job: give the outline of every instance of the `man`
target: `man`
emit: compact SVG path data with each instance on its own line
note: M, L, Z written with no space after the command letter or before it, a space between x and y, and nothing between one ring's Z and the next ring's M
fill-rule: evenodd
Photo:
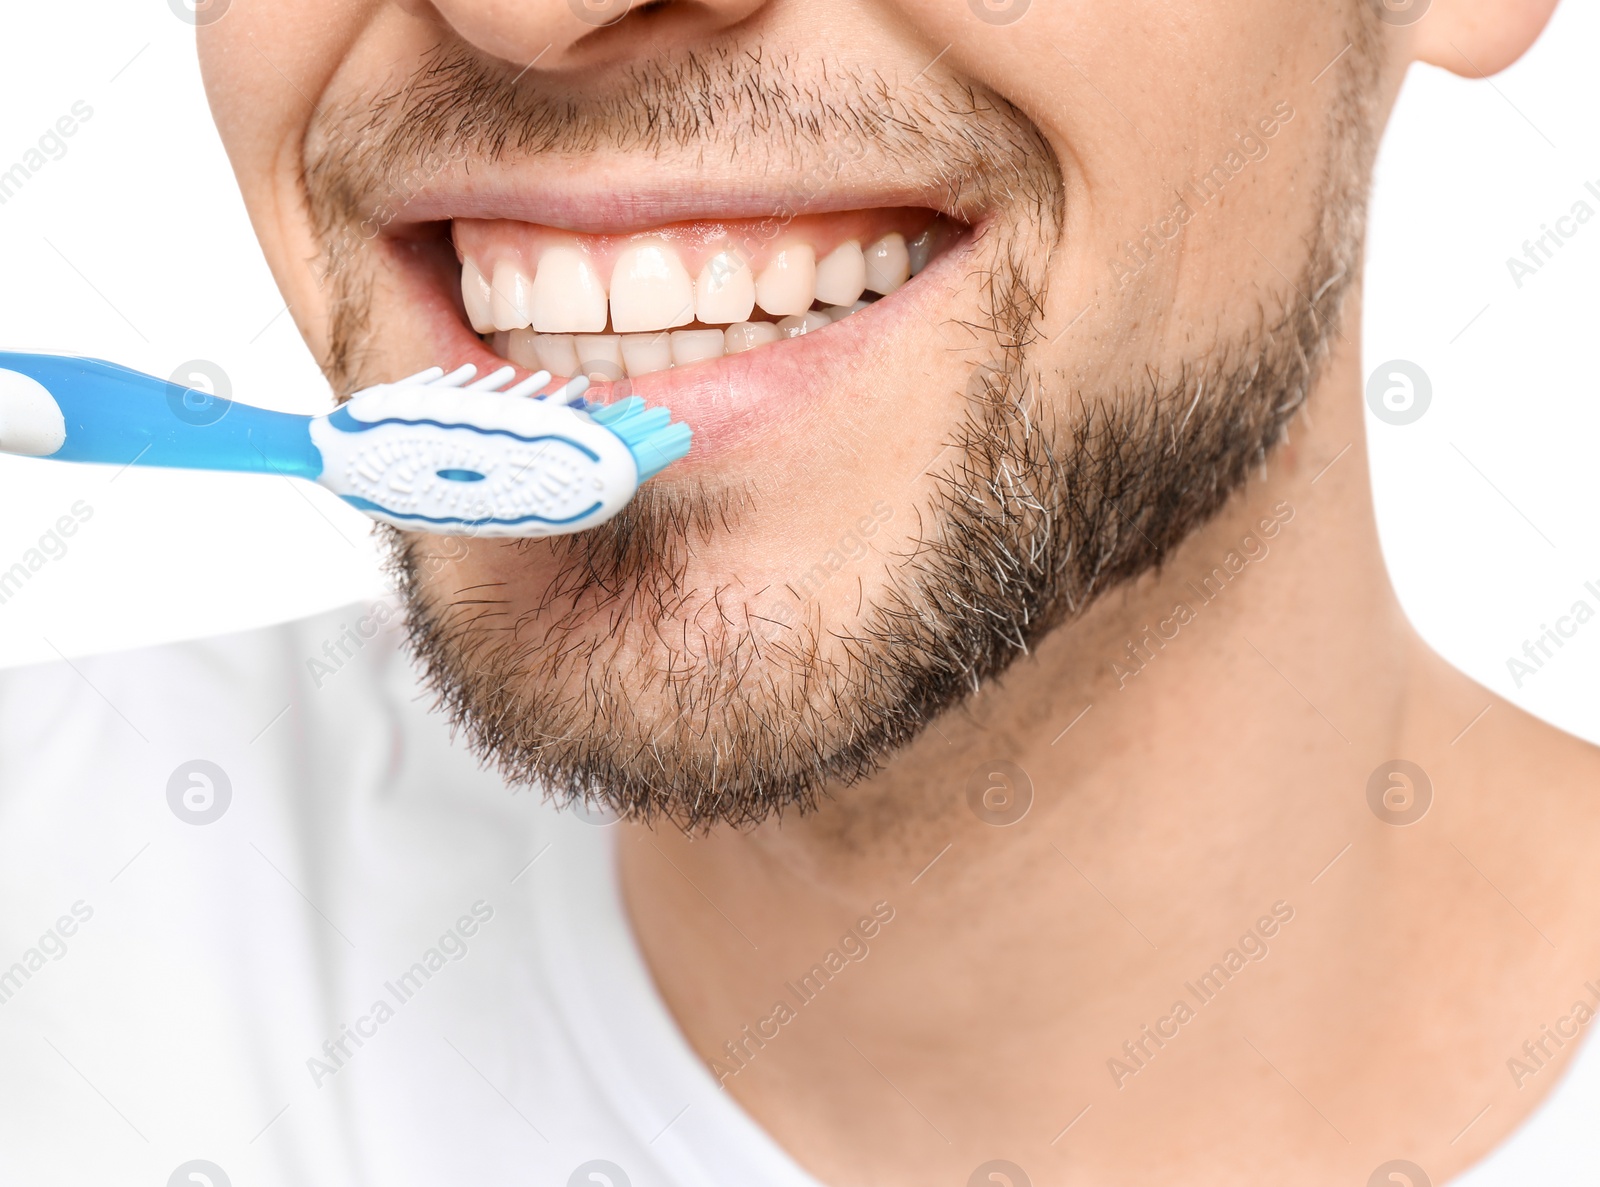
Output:
M1589 1182L1600 1167L1593 1127L1561 1124L1598 1072L1564 1078L1600 998L1597 756L1450 670L1415 637L1389 590L1371 517L1358 330L1364 200L1378 135L1410 61L1480 77L1512 63L1544 27L1554 0L1088 2L763 0L241 0L201 20L200 53L212 105L260 241L298 324L341 392L438 364L511 362L594 376L599 399L638 393L693 425L697 447L603 529L540 543L392 536L403 611L378 605L239 637L9 676L0 686L6 786L26 789L4 832L16 928L45 927L0 992L23 1018L2 1037L15 1080L0 1161L70 1182L713 1184ZM1376 387L1403 407L1403 370Z

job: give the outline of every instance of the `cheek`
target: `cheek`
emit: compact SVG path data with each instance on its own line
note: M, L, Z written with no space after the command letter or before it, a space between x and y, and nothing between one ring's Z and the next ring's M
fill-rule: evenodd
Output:
M1039 349L1085 387L1134 386L1151 365L1171 366L1194 354L1195 343L1252 331L1257 309L1289 294L1302 277L1315 230L1329 151L1328 108L1340 91L1342 64L1311 83L1350 39L1343 22L1354 5L1329 5L1322 20L1287 15L1255 0L1224 4L1186 2L1161 6L1170 18L1133 36L1131 26L1150 23L1147 7L1035 2L1011 40L1037 39L1037 51L1012 50L1027 59L999 89L1043 128L1062 166L1068 192L1066 235L1053 261ZM1263 119L1277 125L1270 142L1258 136ZM1035 80L1048 76L1055 86L1042 91Z

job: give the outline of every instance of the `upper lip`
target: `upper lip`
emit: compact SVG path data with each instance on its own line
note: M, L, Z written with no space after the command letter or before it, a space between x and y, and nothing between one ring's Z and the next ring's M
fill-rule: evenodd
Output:
M613 234L647 230L664 224L714 218L724 220L774 218L882 207L924 207L973 224L979 216L944 187L904 182L890 185L857 183L841 178L821 182L802 180L776 185L766 178L753 185L749 178L705 172L663 176L663 170L635 161L574 164L563 157L545 161L474 169L471 175L448 166L406 200L389 200L392 228L459 218L512 219L583 234Z

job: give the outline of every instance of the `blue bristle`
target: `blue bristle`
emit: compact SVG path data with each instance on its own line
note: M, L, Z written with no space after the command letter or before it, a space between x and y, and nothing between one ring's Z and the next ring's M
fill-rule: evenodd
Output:
M612 404L592 407L589 413L594 422L609 426L618 420L630 416L645 404L641 397L631 396Z
M651 434L638 443L629 444L639 468L639 482L644 482L675 461L685 457L691 448L692 432L688 425L677 421Z
M640 484L689 452L693 432L685 423L672 422L669 410L659 407L648 409L642 397L632 396L613 404L590 409L589 414L593 420L611 430L628 446L638 466Z

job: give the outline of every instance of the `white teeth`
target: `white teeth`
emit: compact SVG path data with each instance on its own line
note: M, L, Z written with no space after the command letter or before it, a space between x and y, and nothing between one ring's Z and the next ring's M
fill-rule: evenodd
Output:
M694 285L676 250L666 243L646 241L627 248L618 258L611 278L610 299L612 329L619 332L652 331L687 324L695 318Z
M496 327L492 310L492 289L475 263L468 259L464 264L462 276L462 295L468 319L474 331L481 334L494 331Z
M791 243L778 251L756 280L756 302L764 312L779 317L804 313L809 309L816 297L816 266L814 249L810 245Z
M578 363L577 368L584 376L597 381L614 381L624 376L620 337L615 334L597 335L575 335L574 342Z
M767 322L752 322L746 321L728 327L725 333L725 354L736 354L778 341L783 336L775 324Z
M541 334L535 336L533 344L539 366L557 376L571 377L579 374L579 362L573 335L561 335Z
M910 257L904 237L897 231L881 238L866 249L866 289L886 295L895 291L910 278Z
M519 329L508 332L506 349L502 356L518 366L533 371L545 368L538 356L536 336L530 329Z
M716 329L701 330L679 330L671 333L671 351L673 364L679 366L722 357L725 352L725 331Z
M755 280L749 264L731 250L716 253L702 269L695 287L697 320L708 325L722 325L746 320L753 310L756 297Z
M602 279L584 252L575 247L555 246L547 249L540 258L530 297L530 318L533 329L544 333L597 332L605 329L607 320L607 295Z
M580 375L598 381L616 381L626 376L639 376L743 352L787 338L816 332L872 304L863 298L848 305L832 306L786 317L777 322L744 321L722 328L620 335L542 334L527 328L491 333L490 346L496 353L520 367L564 377Z
M668 369L673 363L671 337L667 332L647 334L627 334L620 337L621 360L629 376L638 376Z
M492 281L491 314L496 330L509 330L527 327L530 323L530 302L532 283L519 265L509 260L502 260L495 267Z
M897 290L928 265L949 238L942 225L928 226L908 242L901 232L886 233L863 249L859 240L843 241L819 262L812 245L793 239L781 240L757 275L747 255L731 246L712 255L693 279L674 245L659 236L633 240L620 252L607 282L582 243L557 238L544 248L531 274L513 257L498 261L489 280L477 262L463 259L461 285L467 319L498 355L524 369L548 371L557 376L613 381L714 359L823 329ZM675 330L695 322L706 329Z
M859 244L852 240L840 245L817 265L815 284L815 298L832 306L848 306L860 297L866 286L866 267L865 258Z
M822 329L832 324L832 318L823 312L807 312L807 313L784 318L777 323L777 328L785 338L793 338Z

